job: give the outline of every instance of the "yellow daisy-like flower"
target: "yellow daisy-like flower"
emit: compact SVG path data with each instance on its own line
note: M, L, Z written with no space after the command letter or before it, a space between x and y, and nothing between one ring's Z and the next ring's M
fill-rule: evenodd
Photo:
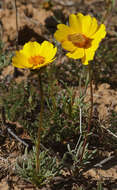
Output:
M36 42L29 42L24 45L22 50L18 51L16 51L16 55L12 58L12 63L14 67L20 68L24 68L37 69L43 67L47 65L55 60L55 58L54 58L57 51L57 48L53 46L53 44L47 41L45 41L41 44L40 44Z
M79 13L77 15L73 14L72 13L69 17L69 26L62 24L58 24L57 27L58 30L56 31L54 35L55 39L61 43L63 48L68 51L70 52L66 54L69 58L77 59L81 59L83 64L86 66L91 59L92 61L96 50L98 47L100 42L105 36L106 35L105 26L104 24L98 25L98 24L97 20L89 15L84 16L83 14Z

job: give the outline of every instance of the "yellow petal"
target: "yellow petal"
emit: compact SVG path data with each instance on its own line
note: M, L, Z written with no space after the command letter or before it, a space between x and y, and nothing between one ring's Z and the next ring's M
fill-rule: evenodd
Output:
M55 56L55 55L57 51L57 47L54 48L54 49L50 51L50 54L46 55L45 58L45 63L47 61L49 63L52 61Z
M38 53L41 57L42 56L47 60L45 61L49 61L54 58L55 55L57 51L57 48L56 47L54 48L53 44L47 41L44 41L41 45L41 46Z
M86 35L87 37L90 29L90 28L92 20L91 16L89 15L84 16L80 13L77 15L81 23L82 27L82 34Z
M93 16L92 20L89 31L88 36L89 37L93 35L97 30L98 28L98 22L97 21Z
M92 40L92 44L91 47L93 47L94 51L95 49L95 52L98 47L102 39L105 37L106 33L105 29L105 25L101 24L101 25L98 30L95 34L90 37L95 39Z
M68 31L70 31L70 30L69 26L68 26L64 24L58 24L57 27L57 29L64 31L65 29L66 33Z
M82 27L81 22L79 18L80 17L75 16L77 15L71 14L69 17L69 23L70 27L73 31L77 33L81 33L82 31Z
M65 50L70 51L74 51L76 48L71 41L64 41L62 44L62 46Z
M88 65L89 64L89 60L83 59L82 60L82 64L84 65Z
M26 56L23 56L25 55L19 52L16 52L16 54L12 59L12 63L14 67L21 68L30 68L33 66L28 63L28 58L27 60Z
M106 29L104 24L101 24L99 28L96 32L97 33L94 33L91 37L93 40L94 38L100 41L105 37L106 33Z
M49 62L47 61L42 64L35 66L34 65L32 69L38 69L42 67L46 66L51 63L55 60L55 58L50 61Z
M91 47L86 49L85 50L85 55L82 60L82 63L86 65L88 64L88 61L93 60L95 53L95 52L97 49L101 40L105 37L106 33L105 29L105 25L103 24L102 23L96 33L95 33L90 37L95 39L92 40Z
M66 25L62 24L58 24L57 26L58 30L55 32L54 37L56 40L60 42L66 40L68 35L69 35L71 31L70 27L69 27Z
M33 56L37 56L40 48L40 44L37 42L29 42L25 44L22 50L19 51L24 54L24 55L28 57Z
M82 58L82 62L84 65L88 65L88 61L93 60L95 54L95 50L92 46L91 48L85 49L84 52L84 57Z
M82 58L84 55L84 49L82 48L77 48L73 53L71 52L66 54L69 58L78 59Z
M85 16L81 13L77 13L77 16L79 20L80 18L80 23L84 17Z
M85 50L86 59L88 60L93 60L95 54L95 50L92 48L94 47L86 49Z

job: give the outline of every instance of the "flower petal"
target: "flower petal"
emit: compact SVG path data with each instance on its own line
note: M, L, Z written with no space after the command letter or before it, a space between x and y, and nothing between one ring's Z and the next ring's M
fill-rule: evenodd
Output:
M28 63L28 58L27 60L26 55L25 57L23 53L22 55L22 53L17 51L16 54L12 59L12 63L14 67L21 68L31 68L32 66L32 65Z
M38 55L38 53L40 49L40 44L37 42L29 42L25 44L22 50L19 51L25 55L25 56L29 58L29 57Z
M87 58L82 58L82 64L84 65L88 65L89 64L89 60L85 59Z
M69 17L69 23L70 27L73 31L77 33L81 33L82 31L82 27L81 22L79 18L80 17L75 16L77 15L71 14Z
M71 52L66 54L69 58L78 59L83 57L84 55L84 49L82 48L77 48L73 53Z
M49 61L54 58L55 55L57 51L57 48L56 47L54 48L53 44L47 41L44 41L41 45L41 46L38 53L41 57L42 56L47 60L45 61Z
M97 30L98 28L98 22L97 21L93 16L92 20L88 34L88 37L92 36Z
M101 24L97 32L93 35L90 37L94 38L92 41L91 47L96 51L97 47L98 49L99 44L103 38L104 38L106 34L105 25L103 24Z
M77 15L78 19L81 24L82 32L82 34L87 35L85 36L89 37L87 36L90 28L92 19L90 15L88 15L84 16L83 14L79 13Z
M95 53L95 46L94 48L93 46L89 48L84 50L84 57L82 59L82 63L85 65L87 65L89 61L93 60Z
M95 52L97 49L101 40L105 37L106 33L105 28L106 27L102 24L99 29L93 36L94 40L92 40L92 43L90 48L85 49L85 55L83 59L82 58L82 63L86 65L88 64L88 61L93 60L95 53Z
M88 37L88 35L90 28L92 20L91 16L89 15L84 16L80 13L77 15L80 20L80 21L82 25L82 33Z
M76 48L72 42L70 41L64 41L62 44L62 46L65 50L70 51L74 51Z
M101 24L99 28L96 32L97 33L94 33L91 37L92 39L96 38L94 39L98 39L96 40L100 42L104 37L105 37L106 33L105 25L103 24Z
M85 55L83 64L87 64L85 63L91 60L93 60L95 54L95 50L92 48L94 47L86 49L85 50Z
M72 32L69 26L62 24L58 24L57 27L59 29L55 32L54 37L57 41L61 42L65 40L67 40L67 36Z
M53 59L49 61L50 62L46 61L42 64L34 66L33 67L32 69L38 69L42 67L46 66L54 61L56 58Z

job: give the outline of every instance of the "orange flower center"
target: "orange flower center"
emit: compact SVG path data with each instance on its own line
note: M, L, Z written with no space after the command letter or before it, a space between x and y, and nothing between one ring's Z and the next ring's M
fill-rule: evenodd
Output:
M34 66L40 65L44 63L45 59L43 56L38 56L40 55L36 56L33 56L29 58L29 63Z
M88 48L92 45L91 44L92 39L87 38L85 35L81 34L71 34L69 35L68 36L68 40L70 41L76 46L80 48Z

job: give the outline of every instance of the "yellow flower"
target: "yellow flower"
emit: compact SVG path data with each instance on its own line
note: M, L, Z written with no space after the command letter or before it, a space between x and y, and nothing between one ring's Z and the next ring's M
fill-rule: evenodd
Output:
M104 24L98 25L98 24L97 20L89 15L84 16L83 14L79 13L77 15L73 14L72 13L69 17L69 26L62 24L58 24L57 27L58 30L56 31L54 35L55 39L61 43L63 48L68 51L70 52L66 54L66 55L71 58L76 59L81 59L83 64L87 65L88 63L88 61L93 60L94 55L96 50L98 47L100 42L105 36L106 35L105 26Z
M24 68L37 69L47 65L55 60L55 58L54 58L57 51L57 48L53 46L53 44L47 41L45 41L41 44L40 44L36 42L29 42L25 44L22 50L18 51L16 51L16 55L12 58L12 63L14 67L20 68Z

